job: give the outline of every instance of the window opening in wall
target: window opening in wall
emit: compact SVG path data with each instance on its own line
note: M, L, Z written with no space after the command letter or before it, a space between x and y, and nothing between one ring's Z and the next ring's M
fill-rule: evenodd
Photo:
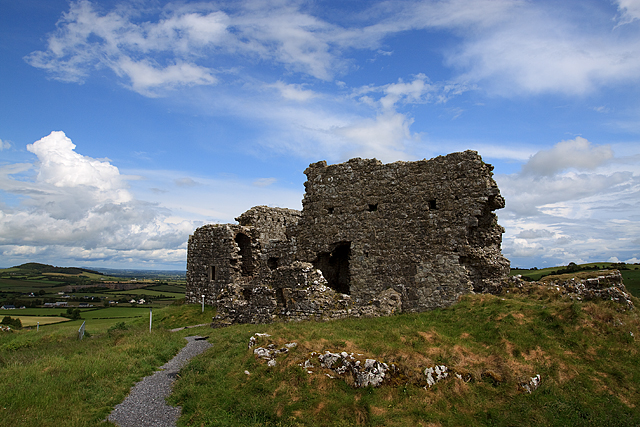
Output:
M267 261L267 265L270 270L274 270L278 268L279 260L279 258L275 257L269 257Z
M242 276L251 276L253 273L253 261L251 243L251 239L246 235L242 233L238 233L235 240L239 247L239 254L241 257L241 272Z
M278 305L286 308L286 302L284 297L284 293L282 288L277 288L276 291L276 300Z
M345 294L350 294L350 278L349 263L351 242L339 242L331 253L323 252L319 253L313 267L321 270L330 287L336 291Z
M327 209L327 213L329 214L333 214L334 212L334 208L332 207L328 207Z
M430 210L434 210L438 209L437 207L436 200L434 199L430 200L429 199L428 205Z
M216 270L215 266L211 265L213 266L209 266L208 273L208 279L211 281L216 280Z
M378 207L378 204L368 204L368 209L370 212L377 211Z

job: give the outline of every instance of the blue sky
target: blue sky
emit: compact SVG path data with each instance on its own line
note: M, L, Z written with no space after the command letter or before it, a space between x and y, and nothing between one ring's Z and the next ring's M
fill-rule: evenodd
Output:
M407 1L219 1L215 2L0 0L0 268L31 261L60 265L171 269L186 266L186 241L197 225L231 221L253 205L267 205L300 209L307 164L323 159L335 164L353 157L375 157L384 161L415 160L468 149L476 150L494 167L495 178L508 205L497 213L504 228L503 251L515 267L538 267L603 260L640 262L640 0L566 1L475 0Z

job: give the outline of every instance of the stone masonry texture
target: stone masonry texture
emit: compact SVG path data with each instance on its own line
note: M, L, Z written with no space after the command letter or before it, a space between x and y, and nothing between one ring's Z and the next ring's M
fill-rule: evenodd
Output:
M200 303L203 295L206 303L218 308L214 324L220 326L233 323L263 323L278 320L324 319L365 316L379 316L402 312L418 312L454 304L462 295L472 292L492 292L509 273L509 261L501 254L502 229L493 211L504 207L505 203L492 176L492 166L483 162L475 151L466 151L421 161L384 164L380 161L356 158L342 164L328 165L324 161L312 164L307 169L302 212L284 208L254 207L237 218L238 224L212 224L198 228L189 239L188 247L186 299L188 303Z

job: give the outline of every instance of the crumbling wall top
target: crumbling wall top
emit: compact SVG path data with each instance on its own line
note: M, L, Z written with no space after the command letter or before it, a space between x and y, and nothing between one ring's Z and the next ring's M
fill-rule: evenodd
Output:
M260 233L260 240L266 243L271 240L286 240L287 229L297 224L301 216L301 212L293 209L263 206L255 206L236 218L241 226L250 227L255 227Z

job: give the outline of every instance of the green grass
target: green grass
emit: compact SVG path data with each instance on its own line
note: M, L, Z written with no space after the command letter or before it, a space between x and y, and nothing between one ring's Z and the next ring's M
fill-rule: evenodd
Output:
M77 331L82 321L73 321L42 327L39 334L32 330L0 335L0 426L89 426L100 424L116 404L122 401L133 384L172 357L184 344L184 335L208 335L213 347L182 369L169 402L183 407L178 426L501 426L524 425L557 426L640 426L640 365L640 317L637 309L626 311L611 301L573 302L553 290L526 284L522 290L513 288L501 296L467 295L455 306L418 314L403 314L385 318L311 322L276 323L268 325L235 325L224 329L196 328L169 334L167 329L209 322L214 311L208 306L203 314L199 305L174 305L154 311L153 332L148 332L148 309L120 307L83 312L90 337L77 342ZM311 375L299 366L314 351L350 351L398 366L398 373L390 383L378 388L354 389L349 379L327 377L324 369L315 368ZM249 338L256 332L268 332L272 337L260 339L259 345L298 342L298 346L277 359L276 367L269 367L247 348ZM471 383L451 378L425 390L424 367L441 364L472 377ZM518 383L537 374L542 376L542 386L532 394L520 393ZM100 312L142 317L100 319ZM115 322L124 322L124 328L114 328Z
M186 287L185 285L179 286L177 285L163 284L161 285L156 285L147 287L147 289L152 290L163 292L179 293L183 295L184 297Z
M41 327L40 332L24 330L0 335L0 426L38 426L81 426L112 425L111 423L102 423L116 404L121 402L134 384L173 357L186 343L184 336L207 332L207 328L190 329L171 334L160 320L164 317L170 320L179 318L188 323L179 326L202 323L203 315L194 309L172 306L158 311L152 332L148 331L148 309L146 318L125 320L125 328L113 329L115 319L101 319L87 320L86 329L90 336L81 341L77 341L77 331L82 321L74 321ZM211 320L211 309L206 314Z
M627 290L635 296L640 298L640 266L633 266L636 267L632 270L622 270L621 273L623 277L623 281Z
M147 317L148 319L149 313L149 308L131 307L107 307L109 308L104 308L90 311L82 312L82 317L86 319L109 318L124 318Z
M248 425L315 426L355 425L384 426L551 425L640 426L640 367L637 363L640 345L628 332L640 338L640 323L637 310L623 312L618 305L608 301L576 303L560 298L556 292L531 288L515 295L513 290L503 296L469 295L452 308L374 319L351 319L321 323L307 322L264 325L242 325L211 331L209 340L215 350L184 368L170 401L184 408L179 425L205 425L244 426ZM309 375L300 365L312 351L354 352L399 366L401 374L388 385L378 388L354 389L349 384L350 380L328 378L324 373L336 374L320 369ZM272 338L261 340L260 345L298 342L298 347L278 359L276 367L269 367L247 349L248 339L256 332L268 332ZM425 391L423 369L436 364L444 364L458 371L470 374L473 380L468 383L452 378ZM518 383L537 374L542 375L542 386L531 395L519 391Z

